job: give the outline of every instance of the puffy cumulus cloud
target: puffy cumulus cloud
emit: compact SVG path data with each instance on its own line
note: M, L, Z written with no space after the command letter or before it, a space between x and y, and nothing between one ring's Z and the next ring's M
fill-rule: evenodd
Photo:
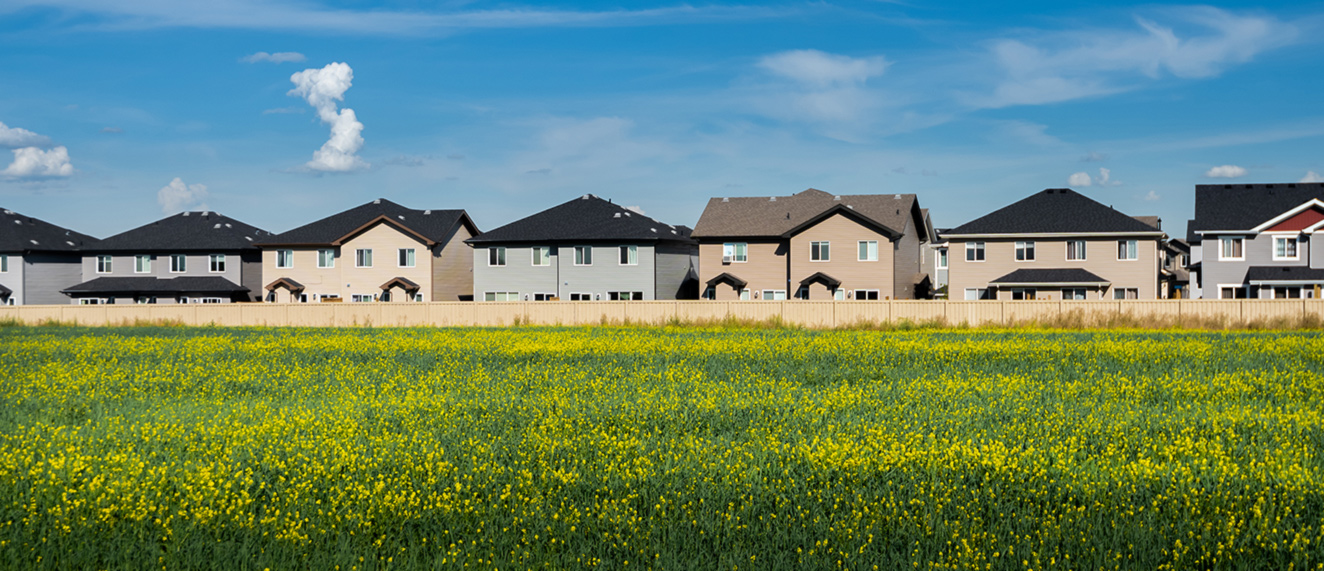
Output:
M42 146L50 145L50 139L46 137L25 129L9 127L0 121L0 147L11 148Z
M1119 186L1123 183L1112 180L1111 174L1111 170L1106 168L1099 168L1099 175L1092 177L1088 172L1078 172L1071 175L1068 180L1069 186L1076 187L1088 187L1097 185L1102 187L1115 186Z
M1245 168L1234 165L1224 165L1211 168L1204 173L1205 178L1238 178L1246 175L1248 172Z
M836 85L860 84L873 77L881 75L889 65L884 57L853 58L846 56L831 54L816 50L793 50L770 55L759 61L759 67L776 75L806 84L825 87Z
M36 147L29 147L13 149L14 161L5 170L0 173L8 177L17 179L67 177L72 175L74 170L70 162L69 155L66 147L58 146L46 151Z
M1078 172L1071 175L1068 179L1068 185L1071 187L1088 187L1093 185L1092 176L1086 172Z
M365 168L370 165L355 155L365 142L361 135L364 125L357 120L355 112L350 108L337 109L337 101L342 101L344 93L352 86L353 69L345 63L335 62L320 69L312 68L293 74L290 79L296 87L287 94L304 98L317 112L321 120L331 126L331 135L328 141L313 155L313 159L305 164L308 169L324 172L347 172Z
M274 53L259 52L240 58L241 62L248 63L269 62L278 64L289 62L302 62L307 60L306 56L297 52L280 52Z
M1314 171L1308 171L1306 174L1299 182L1304 183L1311 183L1324 182L1324 177Z
M187 185L181 178L175 177L170 183L159 190L157 198L163 212L167 214L172 214L186 210L195 209L207 210L206 199L209 195L207 187L202 184Z

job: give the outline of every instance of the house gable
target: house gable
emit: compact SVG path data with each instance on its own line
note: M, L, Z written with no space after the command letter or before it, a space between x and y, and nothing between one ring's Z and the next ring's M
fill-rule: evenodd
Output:
M1296 213L1264 230L1270 232L1302 231L1312 227L1324 220L1324 207L1317 204L1312 204L1309 208Z

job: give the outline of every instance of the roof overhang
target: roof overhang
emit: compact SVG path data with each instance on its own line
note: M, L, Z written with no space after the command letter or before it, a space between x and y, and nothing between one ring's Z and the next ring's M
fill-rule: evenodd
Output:
M1166 233L1160 231L1156 232L1087 232L1073 233L1069 232L1063 233L1005 233L963 234L943 234L942 238L949 241L956 240L981 239L1008 239L1031 238L1078 238L1101 237L1145 237L1159 239L1166 237Z
M877 231L894 241L903 237L902 232L885 225L859 212L847 205L837 204L812 217L780 235L781 238L789 238L814 225L836 214L841 214Z
M305 289L303 285L291 279L282 277L270 283L264 288L268 291L273 291L278 288L283 287L292 292L296 293Z
M329 245L336 246L341 246L345 242L379 223L383 223L391 225L401 232L414 237L429 247L436 245L436 241L432 240L409 228L397 220L385 215L380 215L334 241Z
M1261 286L1266 285L1272 286L1279 285L1324 285L1324 279L1320 279L1316 280L1248 280L1248 284L1251 285Z
M416 283L404 277L396 277L379 286L382 291L387 291L395 287L399 287L407 292L412 292L417 291L422 288Z
M724 272L707 281L705 285L714 286L719 283L727 283L738 289L743 289L748 283L748 282L732 274Z
M1106 287L1111 285L1111 282L1102 282L995 282L990 282L989 285L993 287L1096 287Z
M830 288L834 289L839 287L842 282L835 278L822 272L817 272L805 278L799 282L802 286L806 286L816 282L821 283Z

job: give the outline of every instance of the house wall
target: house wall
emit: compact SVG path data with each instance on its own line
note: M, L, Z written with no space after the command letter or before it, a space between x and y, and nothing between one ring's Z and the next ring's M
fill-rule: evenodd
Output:
M1138 260L1117 260L1117 237L1102 238L1086 238L1086 259L1082 261L1066 261L1066 238L1035 239L1036 260L1021 262L1015 261L1015 239L985 239L985 262L970 262L966 260L966 241L951 240L949 248L949 299L956 301L965 300L965 288L988 288L989 282L1019 269L1042 269L1081 268L1112 282L1111 289L1091 292L1089 299L1099 296L1111 300L1112 288L1137 288L1139 299L1157 299L1160 241L1152 238L1138 238ZM1040 289L1036 299L1060 300L1058 288ZM998 299L1011 299L1009 290L1003 289L998 292Z
M573 245L560 246L560 254L553 262L559 269L559 294L562 299L569 299L570 293L592 293L596 296L600 295L602 300L607 300L609 291L643 292L644 300L656 300L656 259L653 245L638 244L638 265L624 266L619 264L619 244L603 245L593 245L592 266L575 266Z
M304 286L304 293L313 296L338 295L347 303L353 294L380 295L382 285L397 277L403 277L419 285L426 298L432 290L432 255L426 245L415 237L403 233L390 224L378 223L337 247L330 247L335 253L334 268L317 268L317 252L326 247L265 247L262 253L262 296L266 295L265 286L281 278L288 278ZM402 248L413 248L415 252L415 267L403 268L398 265L398 250ZM373 266L364 268L355 267L357 249L373 249ZM293 250L292 268L276 268L277 250ZM294 300L284 288L278 288L276 302L290 302ZM410 301L393 295L392 302Z
M432 287L426 301L458 301L472 299L474 288L474 269L475 259L469 246L463 242L474 236L463 224L457 223L450 236L432 249Z
M915 225L913 219L908 217L902 237L893 243L894 251L894 282L893 299L916 299L916 274L926 273L923 263L923 255L924 245L920 240L918 229Z
M659 243L656 249L656 299L698 299L698 246L694 244Z
M898 298L897 281L908 281L918 266L918 252L912 252L906 257L905 264L915 266L904 280L899 280L895 273L898 251L896 245L885 236L841 214L829 217L793 236L790 241L791 284L793 289L787 293L792 296L802 280L818 272L824 273L842 282L840 287L847 290L866 289L878 289L880 298ZM878 241L878 261L858 261L858 242L862 240ZM829 241L830 260L826 261L811 261L811 243L816 241ZM826 289L820 285L819 289L811 288L809 299L832 299Z
M748 244L747 262L733 262L724 265L722 261L724 241L702 242L699 247L699 286L701 294L706 288L708 281L723 273L728 273L748 282L747 288L753 292L767 289L786 290L788 297L794 295L796 288L788 284L789 264L788 248L782 240L770 240L757 242L740 239L733 239L728 242L744 242ZM729 285L719 284L716 288L717 300L735 300L739 298L739 292L734 291Z
M1307 256L1311 268L1319 269L1324 268L1324 233L1314 233L1309 236L1309 256Z
M1220 295L1220 285L1245 284L1248 269L1253 266L1308 266L1311 262L1312 249L1310 241L1299 235L1297 260L1274 260L1274 238L1278 236L1297 236L1296 234L1269 234L1247 235L1243 247L1243 260L1238 261L1221 259L1221 236L1206 236L1204 242L1208 249L1204 254L1202 282L1204 295L1206 299L1217 299ZM1260 297L1271 297L1271 290L1266 289Z
M11 290L10 298L16 306L25 304L24 274L27 264L22 253L0 254L8 257L8 271L0 274L0 284Z
M241 253L236 251L219 251L204 253L186 253L185 272L179 273L170 273L170 261L168 253L150 253L152 260L150 272L138 273L134 271L134 254L112 253L112 272L103 274L97 273L96 254L83 254L81 261L81 281L85 282L101 277L155 277L165 279L188 276L195 277L222 277L236 284L242 285L243 261ZM226 255L226 263L225 272L210 273L209 257L213 253Z
M527 295L531 301L534 293L548 293L558 295L558 266L562 251L553 245L550 249L551 260L548 266L534 266L532 262L533 244L506 245L506 266L489 266L489 248L494 246L483 245L472 248L473 288L474 301L483 301L485 292L518 292L522 299ZM563 252L573 257L573 250L567 250Z
M262 255L261 251L247 251L240 254L242 280L241 285L249 289L247 296L248 301L258 302L262 300L265 293L263 278Z
M332 248L336 254L333 268L317 268L317 253L320 248L294 247L288 248L262 248L262 277L263 283L259 290L265 299L266 293L265 286L281 278L288 278L304 286L304 293L309 294L311 299L313 295L341 294L345 284L340 280L340 272L346 262L341 256L338 248ZM292 249L292 268L276 268L277 251L281 249ZM289 303L296 301L286 289L279 287L276 291L276 302ZM354 260L350 259L348 263L352 266Z
M21 267L23 284L21 288L10 288L23 292L23 296L15 300L15 304L38 305L67 304L70 298L60 291L82 282L81 256L74 254L40 253L30 253L23 257ZM15 260L10 258L11 272L15 264Z

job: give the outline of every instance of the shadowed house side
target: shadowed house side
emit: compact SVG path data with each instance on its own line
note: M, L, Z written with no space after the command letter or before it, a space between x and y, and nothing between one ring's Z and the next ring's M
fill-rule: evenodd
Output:
M99 242L96 238L9 210L0 210L0 305L68 304L68 298L61 291L82 281L81 250Z

